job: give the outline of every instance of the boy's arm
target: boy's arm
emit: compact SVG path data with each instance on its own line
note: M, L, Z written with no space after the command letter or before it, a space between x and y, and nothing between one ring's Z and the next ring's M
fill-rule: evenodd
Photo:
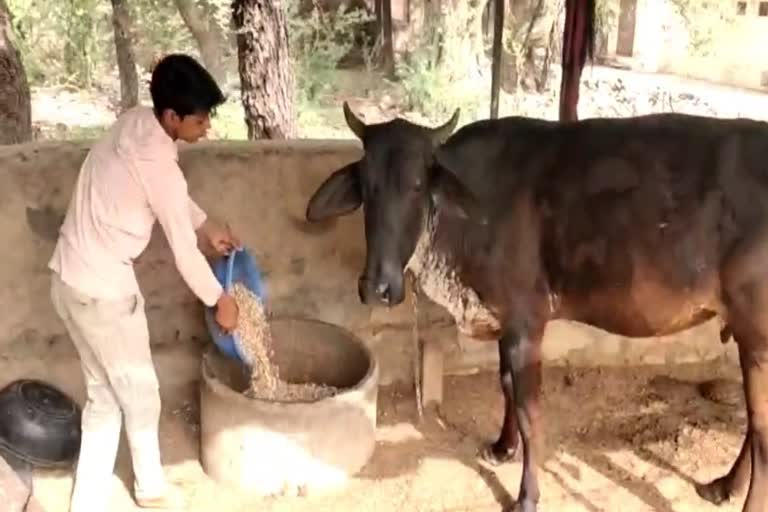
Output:
M193 226L193 229L197 232L203 225L207 219L207 215L191 197L189 197L190 218Z
M207 306L212 307L216 304L224 290L216 279L204 256L198 247L196 232L205 220L203 211L189 198L187 184L181 171L174 162L172 167L154 166L143 174L148 201L164 232L174 255L176 265L182 277L193 292Z
M189 197L190 211L190 218L194 229L196 233L199 246L204 255L214 258L229 254L229 251L240 244L238 237L231 232L228 226L221 226L208 219L207 214Z
M206 256L212 257L216 255L209 241L205 227L208 216L190 196L188 200L189 201L190 219L197 238L198 247L203 253Z

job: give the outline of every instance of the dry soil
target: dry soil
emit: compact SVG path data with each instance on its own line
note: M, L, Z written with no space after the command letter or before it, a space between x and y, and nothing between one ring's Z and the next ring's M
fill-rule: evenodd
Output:
M541 511L641 511L676 512L739 511L743 496L721 507L713 507L696 496L692 483L709 479L728 469L738 451L744 430L745 418L737 368L711 363L672 368L548 369L545 373L543 415L546 437L544 461L540 469ZM205 476L198 461L198 414L196 382L164 389L165 410L161 422L162 450L170 477L181 485L190 499L190 511L381 511L498 511L515 500L521 468L518 461L495 469L477 461L477 447L496 437L504 408L496 374L484 373L475 375L446 377L446 398L440 415L432 411L422 423L417 422L413 394L406 386L383 387L380 392L378 446L368 466L342 492L324 496L267 498L257 499L240 496L218 486ZM37 471L36 495L48 512L66 512L71 483L71 471ZM131 475L127 449L122 443L114 485L114 511L135 511L129 493ZM718 376L731 391L700 391L696 384Z

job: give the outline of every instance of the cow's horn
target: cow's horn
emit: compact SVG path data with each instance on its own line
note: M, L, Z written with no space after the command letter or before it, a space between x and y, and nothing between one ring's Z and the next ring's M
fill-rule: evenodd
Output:
M461 109L457 108L454 113L450 120L443 125L432 129L432 137L435 145L439 145L444 143L453 132L457 124L459 117Z
M352 111L349 106L346 100L343 104L343 109L346 122L348 126L357 137L362 140L364 135L365 127L364 122L359 119Z

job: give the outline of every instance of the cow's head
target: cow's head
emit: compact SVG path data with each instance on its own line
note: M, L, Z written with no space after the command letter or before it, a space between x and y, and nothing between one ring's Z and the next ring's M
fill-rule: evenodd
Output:
M414 251L430 208L437 206L458 215L466 215L463 204L469 200L466 191L455 176L434 163L435 148L444 142L454 130L459 116L458 108L448 122L438 128L428 128L400 119L378 124L366 125L351 112L348 105L344 102L344 114L348 126L363 143L364 157L337 170L323 182L309 201L306 212L307 221L314 222L351 213L363 204L367 256L365 268L358 285L361 302L368 304L376 300L390 306L400 304L404 298L404 269Z

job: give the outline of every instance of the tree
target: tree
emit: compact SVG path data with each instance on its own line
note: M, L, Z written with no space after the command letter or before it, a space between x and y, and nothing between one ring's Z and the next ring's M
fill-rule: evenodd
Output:
M233 17L237 33L238 61L238 68L240 76L242 100L249 139L258 139L263 138L274 139L293 138L296 133L296 120L294 100L295 88L295 81L291 59L289 54L287 25L284 10L273 0L234 0L232 4Z
M22 62L20 53L14 44L10 13L5 0L0 0L0 144L16 144L32 140L31 111L31 98L25 70Z
M552 57L555 50L556 42L560 35L557 29L558 19L558 14L564 8L562 0L512 0L512 11L514 31L513 44L517 59L515 63L519 75L520 85L524 90L542 92L546 89L550 70Z
M480 77L490 66L490 61L486 56L483 31L483 15L485 8L493 3L486 0L425 0L425 41L430 57L431 66L442 76L451 81L468 77Z
M93 57L97 51L99 30L96 22L98 10L109 7L101 0L70 0L65 2L55 2L56 7L51 6L51 11L57 8L63 16L62 34L58 37L63 40L63 59L67 80L70 84L85 88L89 88L94 85L98 72Z
M138 79L131 35L131 19L126 0L111 0L113 9L112 23L113 22L116 56L119 72L121 88L121 111L124 111L138 104Z
M214 6L206 2L200 5L194 0L175 0L176 5L185 24L197 43L203 63L219 84L223 84L226 79L226 61L225 56L228 43L226 34L215 18Z
M505 21L505 41L502 53L501 88L513 94L519 87L526 91L542 92L547 88L550 75L552 60L560 44L559 18L563 8L563 0L505 0L507 7ZM483 14L483 22L486 44L490 42L492 31L494 1L490 0Z
M390 78L394 78L395 74L395 63L392 24L391 4L391 0L375 0L375 9L382 46L380 57L380 64L383 69L385 74Z

